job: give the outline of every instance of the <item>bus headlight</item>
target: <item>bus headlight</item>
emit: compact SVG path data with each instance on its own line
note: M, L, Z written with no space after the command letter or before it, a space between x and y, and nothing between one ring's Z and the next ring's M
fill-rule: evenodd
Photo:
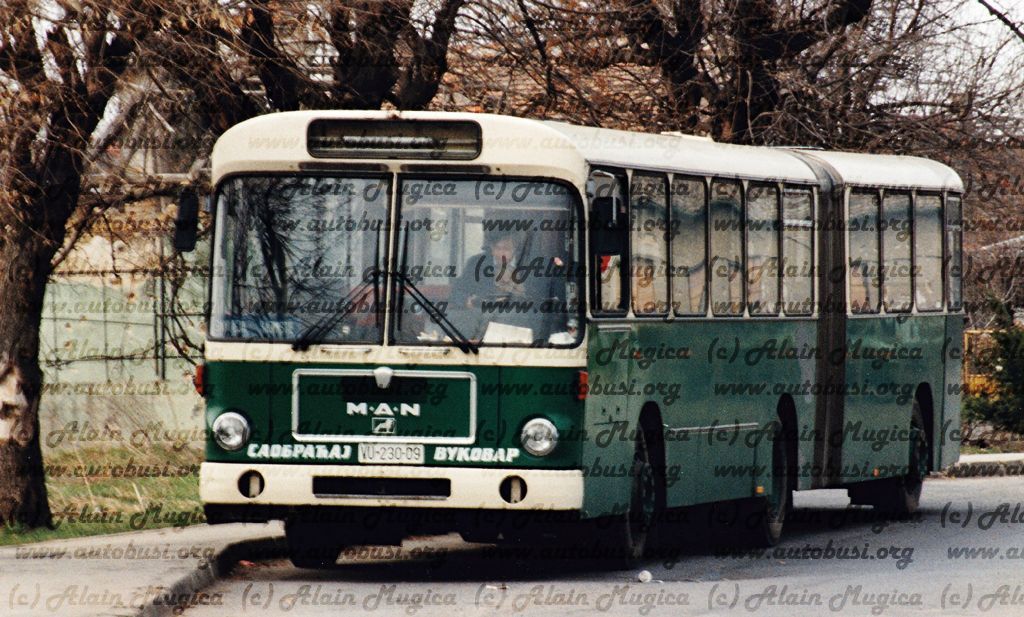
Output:
M212 425L213 436L218 445L225 450L234 451L243 447L248 440L250 432L248 421L240 414L235 412L227 412L217 416Z
M520 437L522 445L526 451L535 456L545 456L549 454L555 449L558 439L558 430L552 422L545 418L535 418L530 420L523 426Z

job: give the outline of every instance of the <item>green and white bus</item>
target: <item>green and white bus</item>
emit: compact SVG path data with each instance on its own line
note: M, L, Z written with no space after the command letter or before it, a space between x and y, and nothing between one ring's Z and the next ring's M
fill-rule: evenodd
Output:
M656 542L651 532L667 511L722 502L737 507L737 532L760 545L777 542L795 490L848 487L852 502L897 515L915 510L927 472L950 466L958 457L962 330L961 181L953 169L921 158L728 145L680 134L645 134L494 115L443 112L301 111L260 116L231 128L212 151L212 270L205 358L195 378L206 400L208 437L200 491L209 522L284 520L293 562L306 568L330 565L347 544L397 543L409 534L459 531L468 541L550 540L548 533L580 537L628 560L638 558ZM196 198L182 199L175 242L184 251L195 243Z

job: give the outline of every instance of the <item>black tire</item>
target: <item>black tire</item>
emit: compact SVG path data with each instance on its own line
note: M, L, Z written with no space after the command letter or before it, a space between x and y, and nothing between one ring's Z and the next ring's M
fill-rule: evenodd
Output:
M740 507L742 512L740 520L743 543L750 546L763 547L775 546L781 538L787 513L791 510L793 488L791 462L788 455L788 445L783 431L779 430L774 435L772 445L772 470L770 478L771 485L768 496L745 501Z
M289 558L293 565L299 568L310 569L326 569L334 566L341 551L346 545L331 528L326 525L295 520L287 520L285 526L285 532Z
M853 503L871 505L878 511L888 516L895 517L906 516L918 511L924 480L928 476L929 456L929 447L919 402L915 399L913 403L910 430L908 466L907 473L898 477L866 482L850 488L849 493Z
M600 551L599 559L609 567L624 569L632 567L649 552L649 541L653 534L655 522L659 520L664 504L663 489L659 484L658 476L647 437L642 430L638 431L632 467L630 473L631 482L629 507L623 515L614 517L607 528L599 528L597 532Z
M886 490L882 491L884 498L876 507L886 514L894 516L905 516L918 511L924 480L928 474L928 443L922 415L916 399L913 404L907 473L897 478L887 479Z

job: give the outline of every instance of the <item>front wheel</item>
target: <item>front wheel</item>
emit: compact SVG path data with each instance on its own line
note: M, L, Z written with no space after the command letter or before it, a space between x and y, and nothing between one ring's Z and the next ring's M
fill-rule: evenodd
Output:
M742 532L744 536L742 544L761 547L775 546L781 538L786 516L792 506L792 494L795 487L791 486L791 462L787 453L787 444L783 431L779 430L774 435L772 445L772 467L770 481L770 494L766 497L747 500L740 505L741 510Z
M631 480L630 497L627 511L623 515L613 518L609 528L598 530L599 544L603 554L599 556L610 566L625 568L631 567L645 555L654 525L663 506L663 500L657 472L648 440L643 431L638 431L633 462L630 473Z
M285 526L285 532L289 559L295 567L307 569L326 569L334 566L341 551L346 545L331 528L326 525L295 520L287 520Z

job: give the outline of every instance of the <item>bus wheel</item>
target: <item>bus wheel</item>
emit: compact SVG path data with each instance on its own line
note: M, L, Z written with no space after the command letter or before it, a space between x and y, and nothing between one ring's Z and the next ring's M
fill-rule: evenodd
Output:
M916 399L913 404L910 437L910 448L907 473L901 477L893 479L894 488L893 502L889 512L896 515L904 515L911 514L917 511L920 503L924 480L928 476L929 454L929 446L922 416L918 403Z
M600 543L604 554L600 556L611 566L627 568L632 566L647 553L649 539L655 522L658 518L661 501L659 484L649 445L643 431L638 431L633 462L630 474L631 479L630 498L628 509L624 515L615 518L607 532L599 531Z
M289 519L285 525L285 532L289 558L295 567L310 569L326 569L334 566L342 549L346 546L337 536L336 532L325 525Z
M773 546L778 543L782 535L786 514L791 508L793 488L790 484L790 465L784 434L781 430L775 433L772 444L772 455L771 490L768 496L747 501L746 515L740 519L745 528L746 544L764 547Z
M909 456L907 473L901 476L862 484L858 491L856 503L864 503L889 516L897 517L912 514L918 510L924 480L928 473L928 443L922 415L916 399L913 404L909 441Z

